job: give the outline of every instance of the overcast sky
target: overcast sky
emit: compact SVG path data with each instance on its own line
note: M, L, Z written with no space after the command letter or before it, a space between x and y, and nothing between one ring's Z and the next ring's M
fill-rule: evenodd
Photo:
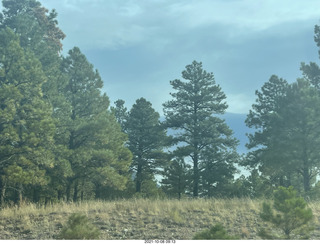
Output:
M299 68L301 62L318 62L318 50L313 39L314 25L320 24L320 0L151 0L40 0L44 7L57 10L59 25L67 36L63 43L65 52L77 45L100 73L105 83L104 90L110 98L112 103L119 98L124 99L129 107L140 97L144 97L151 102L156 110L162 114L162 103L171 98L169 94L172 90L169 81L180 78L182 70L194 60L202 61L204 69L214 74L216 81L227 95L228 112L247 114L255 99L254 91L258 89L274 74L293 82L301 75Z

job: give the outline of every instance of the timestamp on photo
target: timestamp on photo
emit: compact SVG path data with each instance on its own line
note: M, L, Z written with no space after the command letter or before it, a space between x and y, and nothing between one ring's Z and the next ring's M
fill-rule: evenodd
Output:
M176 240L144 240L144 243L147 244L176 244Z

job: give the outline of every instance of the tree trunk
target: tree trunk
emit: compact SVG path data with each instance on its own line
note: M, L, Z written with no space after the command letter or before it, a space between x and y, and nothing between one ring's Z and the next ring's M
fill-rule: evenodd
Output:
M305 164L303 171L303 176L304 190L306 193L310 191L310 178L309 173L309 169Z
M18 189L18 203L21 208L23 201L23 185L21 184L19 184Z
M197 198L198 196L199 177L198 160L198 152L195 152L194 158L193 162L194 160L194 173L193 180L194 178L193 193L193 197Z
M45 206L49 205L47 204L52 204L52 199L50 197L46 196L45 199Z
M141 192L141 183L140 179L137 178L136 185L136 192Z
M304 148L303 155L303 179L304 189L305 193L309 192L310 188L310 176L308 162L308 155L307 150L308 149Z
M178 180L178 199L180 202L181 198L181 190L182 192L181 187L181 177L179 177Z
M141 192L142 175L142 166L140 162L139 161L138 169L137 169L136 184L136 192Z
M36 186L34 186L33 189L33 200L36 204L37 203L40 201L40 187Z
M76 181L74 185L74 189L73 202L77 202L78 198L78 181Z
M81 201L85 200L84 199L84 190L85 182L83 179L82 183L81 192Z
M1 195L1 206L4 206L5 201L6 187L6 180L4 179L2 179L1 184L2 182Z
M95 199L100 199L101 197L101 186L98 182L96 185L95 183Z
M58 200L59 201L62 199L63 195L63 194L61 190L58 190L57 192L58 196L57 194Z
M199 136L198 125L199 127L198 116L198 105L195 101L194 103L193 112L194 119L193 124L194 128L193 135L193 142L192 142L194 149L193 162L194 170L193 168L194 173L193 180L194 180L193 191L193 197L197 198L198 197L199 175L199 171L198 167L199 159L199 151L198 146L199 148L198 142Z
M70 180L68 180L66 190L66 197L68 199L66 199L68 203L71 199L71 189L72 181Z

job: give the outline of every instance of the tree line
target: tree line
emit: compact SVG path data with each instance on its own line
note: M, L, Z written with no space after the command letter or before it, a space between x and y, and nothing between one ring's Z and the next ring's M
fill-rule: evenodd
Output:
M252 197L268 196L276 186L294 186L300 193L310 197L316 197L320 189L316 179L319 173L320 69L316 63L301 64L303 77L290 84L285 80L274 75L256 93L257 98L246 119L247 126L256 130L249 135L248 154L240 156L236 150L238 143L231 130L221 116L227 110L226 96L215 80L213 74L204 70L201 62L194 61L182 70L182 78L170 81L172 88L171 99L163 104L165 119L161 120L159 114L145 98L139 98L130 109L125 106L125 100L118 99L112 107L107 95L102 92L103 82L98 72L78 47L72 48L65 57L61 54L65 33L59 28L55 9L50 11L35 0L2 0L3 10L0 17L0 204L17 203L28 201L41 203L95 199L107 199L137 197L237 197L247 196ZM242 176L236 180L237 164L246 167L251 174L247 177ZM315 26L315 41L320 47L320 28Z

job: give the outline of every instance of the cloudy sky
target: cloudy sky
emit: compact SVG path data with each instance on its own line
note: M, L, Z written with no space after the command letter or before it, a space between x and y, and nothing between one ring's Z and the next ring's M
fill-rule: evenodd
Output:
M205 70L214 73L216 81L227 95L228 112L232 113L247 114L255 98L254 93L273 73L291 82L301 75L299 68L301 62L318 61L318 50L313 40L313 26L320 23L320 0L155 0L39 0L48 9L56 8L58 15L59 26L67 36L64 42L64 53L77 45L100 73L105 83L104 89L110 98L112 103L119 98L124 99L129 107L140 97L144 97L151 102L157 111L162 113L162 103L170 99L171 87L168 81L180 78L183 69L194 60L201 61Z

